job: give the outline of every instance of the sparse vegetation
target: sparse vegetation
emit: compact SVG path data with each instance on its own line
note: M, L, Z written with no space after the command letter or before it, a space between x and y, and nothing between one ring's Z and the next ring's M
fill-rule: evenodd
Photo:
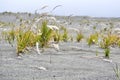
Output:
M37 43L41 44L39 46L39 48L44 48L49 47L50 43L52 42L59 43L61 41L65 42L69 41L73 41L75 36L69 35L69 30L65 27L60 24L57 24L54 17L49 17L46 15L42 14L42 15L37 18L38 17L36 17L31 20L26 20L21 17L18 17L19 23L20 21L19 27L14 25L11 25L13 23L8 23L0 22L0 26L10 25L12 26L11 29L4 32L3 33L5 40L8 41L13 47L13 44L17 44L17 53L19 56L19 53L24 53L28 48L29 47L34 47ZM95 32L94 33L89 35L87 38L87 42L88 46L94 45L93 44L98 46L104 49L105 57L108 58L110 57L110 47L120 47L120 37L118 35L114 34L112 34L113 25L110 24L111 27L110 28L104 27L102 32L100 29L101 33L96 30L97 25L95 25L91 28L95 30ZM76 35L76 41L79 42L85 37L82 31L78 31ZM50 27L51 24L55 25L59 25L60 28L57 30L55 30L51 28ZM89 20L85 19L84 18L85 22L84 24L88 27L91 22ZM48 19L54 19L53 23L49 20ZM27 14L29 18L32 14ZM98 52L96 52L96 56L98 56ZM33 24L36 26L31 26L31 24ZM60 27L61 26L63 27Z
M60 38L60 36L58 32L59 31L54 31L48 27L47 26L47 21L43 21L42 23L43 24L38 26L40 26L37 32L39 33L34 33L34 31L32 31L31 27L27 27L25 24L21 24L20 27L15 29L14 27L12 30L11 30L4 32L3 33L6 41L8 41L12 46L13 44L13 42L16 41L17 47L17 55L19 55L19 53L24 53L27 49L27 47L33 47L37 44L35 43L38 42L40 43L40 47L42 48L47 47L49 47L49 40L50 42L53 38L54 40L55 41L59 42ZM55 35L56 37L54 37ZM56 38L56 40L54 39Z
M4 79L15 77L14 79L19 78L24 79L28 79L32 78L33 80L40 79L51 79L55 80L60 79L66 80L71 78L80 79L86 79L88 78L92 80L97 79L107 79L111 78L111 79L115 77L118 80L120 80L119 56L120 40L120 32L118 35L116 31L112 31L118 26L120 30L120 19L114 18L116 20L112 22L112 18L106 18L108 19L100 18L96 18L87 16L83 17L76 16L71 14L70 16L53 16L51 15L57 7L62 6L60 5L55 6L52 10L48 11L47 10L49 9L47 5L40 8L35 11L35 14L31 13L19 13L4 12L2 15L0 12L0 54L2 58L0 60L2 61L3 65L4 66L0 66L3 70L0 74L3 80ZM86 74L89 74L90 71L94 71L90 75L86 77ZM47 7L47 9L45 13L41 13L43 9L46 9ZM113 66L113 70L110 65L115 64L113 63L117 63L117 64ZM16 50L17 57L13 56L15 52ZM100 76L98 75L100 74L96 74L95 75L96 71L97 73L102 72ZM78 75L80 71L80 74L82 74L82 77ZM17 72L16 71L21 74L13 74ZM22 71L23 73L25 69L25 73L23 75ZM27 53L33 53L29 55ZM43 75L47 73L48 74L44 76ZM14 70L13 69L13 68L18 68ZM22 76L26 76L27 75L27 78ZM42 54L43 50L45 52ZM25 55L20 55L22 54L27 54ZM31 70L32 72L28 74ZM38 72L36 73L34 75L34 72ZM56 29L54 28L57 27ZM38 54L33 54L36 53ZM56 69L55 71L53 70ZM75 71L74 73L72 72ZM69 76L72 75L71 77ZM43 77L41 78L42 75Z

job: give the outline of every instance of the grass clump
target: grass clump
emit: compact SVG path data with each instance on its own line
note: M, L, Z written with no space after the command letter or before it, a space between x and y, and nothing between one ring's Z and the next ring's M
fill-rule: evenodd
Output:
M35 34L29 29L26 31L21 30L23 29L19 29L16 36L17 42L17 53L19 56L19 53L24 53L24 52L27 48L28 47L33 47L35 44L37 40L36 41Z
M110 58L110 49L108 48L106 48L104 49L105 53L104 51L105 55L105 58Z
M98 33L93 33L95 34L92 34L88 37L87 42L90 47L92 44L97 44L98 42Z
M41 35L39 37L38 41L40 42L40 46L43 48L44 47L48 47L49 40L50 41L52 38L53 34L53 30L47 27L47 22L45 21L41 23L43 24L42 25L40 31L41 29Z
M78 32L77 35L76 39L78 43L79 42L84 38L84 37L82 33L80 32Z
M108 48L110 46L116 46L118 44L116 43L120 41L117 40L119 40L117 35L108 34L107 36L103 36L103 38L101 42L100 43L100 47L106 49L104 48Z
M104 37L102 41L100 43L100 47L104 49L109 47L110 45L110 39L108 37Z
M4 36L5 36L5 40L9 42L9 44L13 45L13 43L14 41L17 47L17 55L21 54L19 53L24 53L27 48L27 47L31 47L34 46L37 40L36 41L35 34L31 31L30 27L28 30L28 28L24 26L21 26L17 29L13 29L9 31L3 32Z
M62 37L62 41L67 42L69 40L67 28L63 27L61 27L61 29L63 32Z
M117 35L109 34L105 35L107 36L103 36L103 38L101 42L100 43L100 47L104 49L105 53L105 57L108 58L109 58L110 52L110 46L113 47L118 45L119 40Z
M109 47L110 45L110 41L109 37L104 37L102 41L100 43L101 48L105 49L104 50L105 57L108 58L110 57L110 51Z

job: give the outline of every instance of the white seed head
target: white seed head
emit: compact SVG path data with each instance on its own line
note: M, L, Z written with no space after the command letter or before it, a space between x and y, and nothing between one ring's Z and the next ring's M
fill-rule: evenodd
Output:
M60 29L56 26L52 25L47 25L47 27L53 30L58 30Z

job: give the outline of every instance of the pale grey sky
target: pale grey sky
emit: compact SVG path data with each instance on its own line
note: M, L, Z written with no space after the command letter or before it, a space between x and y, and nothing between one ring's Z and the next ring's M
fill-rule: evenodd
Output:
M120 17L120 0L0 0L0 12L8 11L13 12L30 12L34 13L36 9L39 9L44 6L47 5L48 7L43 10L39 10L39 14L41 12L49 12L57 5L63 5L55 9L52 13L52 14L63 15L71 15L69 14L84 16L89 16L106 17Z

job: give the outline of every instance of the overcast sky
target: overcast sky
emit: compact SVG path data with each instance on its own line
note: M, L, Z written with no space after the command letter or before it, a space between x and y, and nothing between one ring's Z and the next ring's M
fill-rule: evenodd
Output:
M36 11L34 10L40 9L44 6L46 6L44 5L49 6L44 9L42 10L39 10L39 14L41 12L49 12L53 14L62 15L72 15L70 14L84 16L106 17L120 17L120 0L0 0L0 12L8 11L13 12L30 12L34 13ZM58 5L63 5L61 6L56 8L54 11L50 12L55 6L57 6Z

